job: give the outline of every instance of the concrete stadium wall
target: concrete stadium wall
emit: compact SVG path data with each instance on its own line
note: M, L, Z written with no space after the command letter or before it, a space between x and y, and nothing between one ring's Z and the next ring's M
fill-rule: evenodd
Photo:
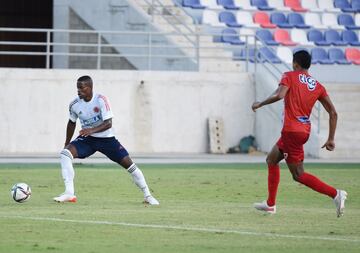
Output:
M131 152L173 152L196 153L208 152L207 119L211 117L222 117L224 121L225 135L225 144L227 148L238 144L241 137L254 133L254 114L249 107L254 99L254 89L252 80L250 75L245 73L204 73L182 72L147 72L103 70L60 70L16 69L2 68L0 72L0 103L2 123L0 125L0 154L32 154L57 153L62 149L65 138L65 130L68 119L68 104L77 95L76 86L76 79L83 75L91 75L94 81L94 91L108 96L114 115L113 124L117 138Z

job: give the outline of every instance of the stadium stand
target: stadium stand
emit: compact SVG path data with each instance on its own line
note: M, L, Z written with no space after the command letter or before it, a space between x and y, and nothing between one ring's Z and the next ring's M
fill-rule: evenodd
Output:
M333 61L338 64L345 64L347 65L352 63L347 60L346 60L344 52L341 49L337 48L330 48L328 51L329 58L332 62Z
M270 19L271 23L275 24L276 25L281 28L293 28L294 26L294 25L289 23L287 19L287 18L284 13L280 12L276 12L271 14Z
M267 45L271 46L278 45L279 45L279 43L273 39L273 37L272 33L268 30L263 29L261 30L256 31L256 36Z
M219 19L218 15L215 11L209 10L205 10L203 11L202 20L202 24L209 25L215 27L223 27L227 26L225 24L220 22Z
M307 12L306 14L305 12L304 19L306 24L312 26L313 28L320 29L326 29L327 27L327 26L323 24L318 13Z
M218 2L218 4L223 6L225 9L232 10L238 10L241 8L235 5L233 0L218 0L217 4Z
M219 14L219 18L220 22L224 23L229 27L237 27L239 28L243 26L237 22L235 15L231 12L225 11Z
M269 6L267 1L265 0L251 0L251 4L252 6L256 6L259 10L268 11L270 11L274 9L274 8Z
M284 2L285 6L289 7L292 10L296 12L304 12L308 11L308 10L302 7L300 0L284 0Z
M260 11L254 13L254 23L256 23L260 25L261 27L266 28L276 28L277 26L271 22L269 16L266 12Z
M221 42L229 43L233 45L244 45L245 43L244 41L240 40L239 35L236 30L229 28L222 30Z
M287 31L283 29L276 29L274 32L274 40L278 42L280 44L286 46L294 46L298 44L292 41L288 32L289 31Z
M314 64L319 64L317 63L324 64L332 64L336 63L332 60L330 60L326 51L324 48L313 48L312 50L311 48L312 62Z
M356 25L354 20L352 16L348 14L340 14L338 17L338 24L341 25L345 26L346 29L360 29L360 26L358 26Z
M298 44L306 46L314 46L314 43L309 41L308 41L306 32L302 29L291 29L291 37L292 41L293 41Z
M342 32L342 40L346 42L352 46L360 46L360 42L358 37L354 31L350 30L346 30Z
M353 63L353 64L360 65L360 50L359 50L355 48L346 48L345 51L345 55L347 60Z

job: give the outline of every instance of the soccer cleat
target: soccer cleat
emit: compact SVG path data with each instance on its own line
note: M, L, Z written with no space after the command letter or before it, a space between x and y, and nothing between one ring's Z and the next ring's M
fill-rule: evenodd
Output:
M145 204L154 205L159 205L159 201L154 198L154 197L150 195L146 197L145 196L144 202Z
M335 198L333 199L335 204L336 208L337 217L340 217L344 215L345 203L346 198L347 200L347 192L343 190L337 190L337 194Z
M254 208L258 210L266 212L270 214L275 214L276 212L276 205L272 206L268 206L267 202L265 199L263 202L259 203L254 203Z
M77 197L76 196L71 194L64 193L57 197L54 197L53 200L60 203L66 202L70 202L75 203L77 201Z

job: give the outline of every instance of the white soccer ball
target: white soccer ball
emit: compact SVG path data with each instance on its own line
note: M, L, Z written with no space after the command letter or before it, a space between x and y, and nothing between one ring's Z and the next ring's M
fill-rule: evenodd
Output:
M13 199L17 202L21 203L26 201L30 198L31 194L31 189L29 185L25 183L16 183L11 189L11 195Z

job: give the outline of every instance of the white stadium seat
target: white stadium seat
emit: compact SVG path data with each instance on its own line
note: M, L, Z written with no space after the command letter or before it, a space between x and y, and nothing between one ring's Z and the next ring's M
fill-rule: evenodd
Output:
M210 25L216 27L226 27L226 25L225 24L220 22L218 16L218 15L215 11L209 10L204 10L203 13L202 20L202 24Z
M319 14L315 13L307 12L306 14L305 12L304 19L306 24L311 26L317 29L326 29L327 27L326 25L322 24Z
M238 7L242 8L240 9L249 10L257 10L257 7L253 6L250 4L250 0L234 0L234 4Z
M338 12L338 13L342 11L338 8L335 8L334 5L333 0L318 0L318 4L320 9L326 10L328 12Z
M293 54L290 48L288 47L278 46L276 50L276 53L278 57L279 58L286 63L291 64L292 62Z
M324 9L319 8L317 4L317 1L315 0L302 0L301 5L302 3L302 7L307 9L311 11L312 12L324 12Z
M306 32L302 29L291 29L291 37L292 41L293 41L301 45L308 46L314 46L314 43L308 41Z
M354 21L357 26L360 26L360 13L359 13L355 14L355 16Z
M344 30L346 28L343 26L338 24L337 17L337 15L332 13L323 13L322 16L322 23L328 27L328 28L335 29L340 29Z
M291 8L289 7L284 6L284 4L283 0L268 0L268 4L270 7L274 7L277 11L291 11Z
M260 26L259 24L255 24L253 21L253 18L250 12L244 11L237 11L236 14L236 19L237 23L242 25L246 27L253 28L259 28Z
M248 37L247 36L248 40L248 43L251 45L255 45L255 30L253 29L245 28L241 28L239 33L242 40L246 42L246 36L243 35L252 35ZM258 41L257 45L261 45L261 43L262 42Z
M223 6L222 5L218 5L216 0L200 0L200 4L203 6L208 7L206 8L211 9L218 10L223 9Z

